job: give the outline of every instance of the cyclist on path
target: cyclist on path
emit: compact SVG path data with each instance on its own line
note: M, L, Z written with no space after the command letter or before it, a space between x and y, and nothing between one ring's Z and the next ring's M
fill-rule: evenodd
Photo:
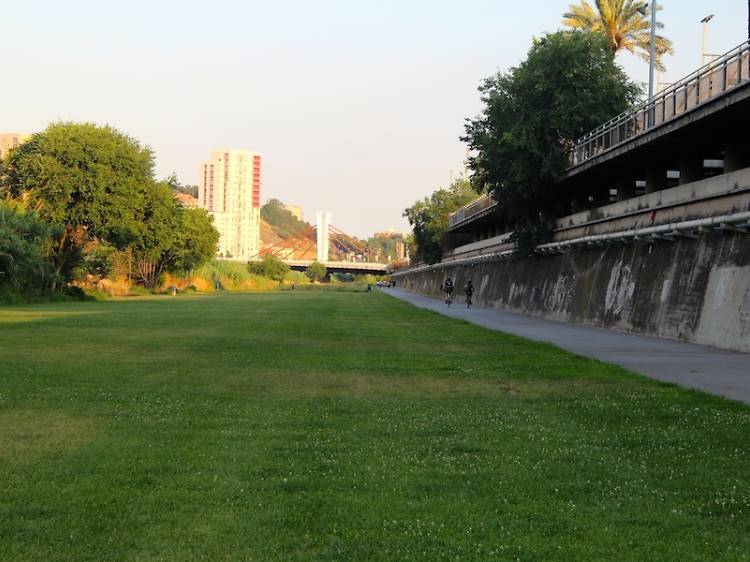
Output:
M472 298L474 290L474 288L471 280L468 280L467 284L465 285L464 292L466 297L467 307L471 309L472 303Z
M454 288L454 283L451 277L448 277L443 284L443 289L446 294L446 303L449 307L452 303Z

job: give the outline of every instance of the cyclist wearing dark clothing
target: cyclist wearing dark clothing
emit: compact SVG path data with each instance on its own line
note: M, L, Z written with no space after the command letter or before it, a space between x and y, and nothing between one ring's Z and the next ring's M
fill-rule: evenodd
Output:
M471 308L472 304L472 299L474 288L471 280L469 280L466 285L464 289L468 309L469 308Z
M450 305L452 301L454 289L454 284L452 278L448 277L443 284L443 290L446 294L446 304Z

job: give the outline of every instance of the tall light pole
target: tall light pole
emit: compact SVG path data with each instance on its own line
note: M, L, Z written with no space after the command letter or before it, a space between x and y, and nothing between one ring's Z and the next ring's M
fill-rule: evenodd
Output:
M708 23L715 17L713 13L700 20L703 25L702 41L701 60L701 67L706 64L706 57L709 56L706 52L707 39L708 29Z
M640 8L638 10L644 17L649 11L650 6L651 21L650 42L649 78L649 94L648 98L650 102L654 95L654 87L656 47L655 43L656 37L656 29L657 25L656 14L658 8L656 1L650 3L646 3Z
M654 95L654 86L656 55L656 47L655 43L656 37L656 28L657 22L656 18L657 6L656 0L651 3L651 22L650 45L650 58L649 81L649 99L652 100Z

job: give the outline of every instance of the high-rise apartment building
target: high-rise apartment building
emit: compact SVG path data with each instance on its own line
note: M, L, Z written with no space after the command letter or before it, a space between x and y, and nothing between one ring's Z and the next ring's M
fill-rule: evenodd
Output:
M260 198L261 176L261 154L243 150L218 150L211 152L211 158L201 163L199 174L199 204L214 217L214 224L220 234L218 257L242 261L257 257L260 251Z
M30 135L23 133L0 133L0 160L6 156L10 149L14 148L28 139Z

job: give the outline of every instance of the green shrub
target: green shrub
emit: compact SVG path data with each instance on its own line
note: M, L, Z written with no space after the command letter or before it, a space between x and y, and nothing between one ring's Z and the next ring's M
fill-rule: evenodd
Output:
M4 288L7 294L16 293L34 295L42 294L49 289L55 276L52 263L48 256L54 229L40 220L32 213L25 211L20 204L9 201L0 201L0 288Z

